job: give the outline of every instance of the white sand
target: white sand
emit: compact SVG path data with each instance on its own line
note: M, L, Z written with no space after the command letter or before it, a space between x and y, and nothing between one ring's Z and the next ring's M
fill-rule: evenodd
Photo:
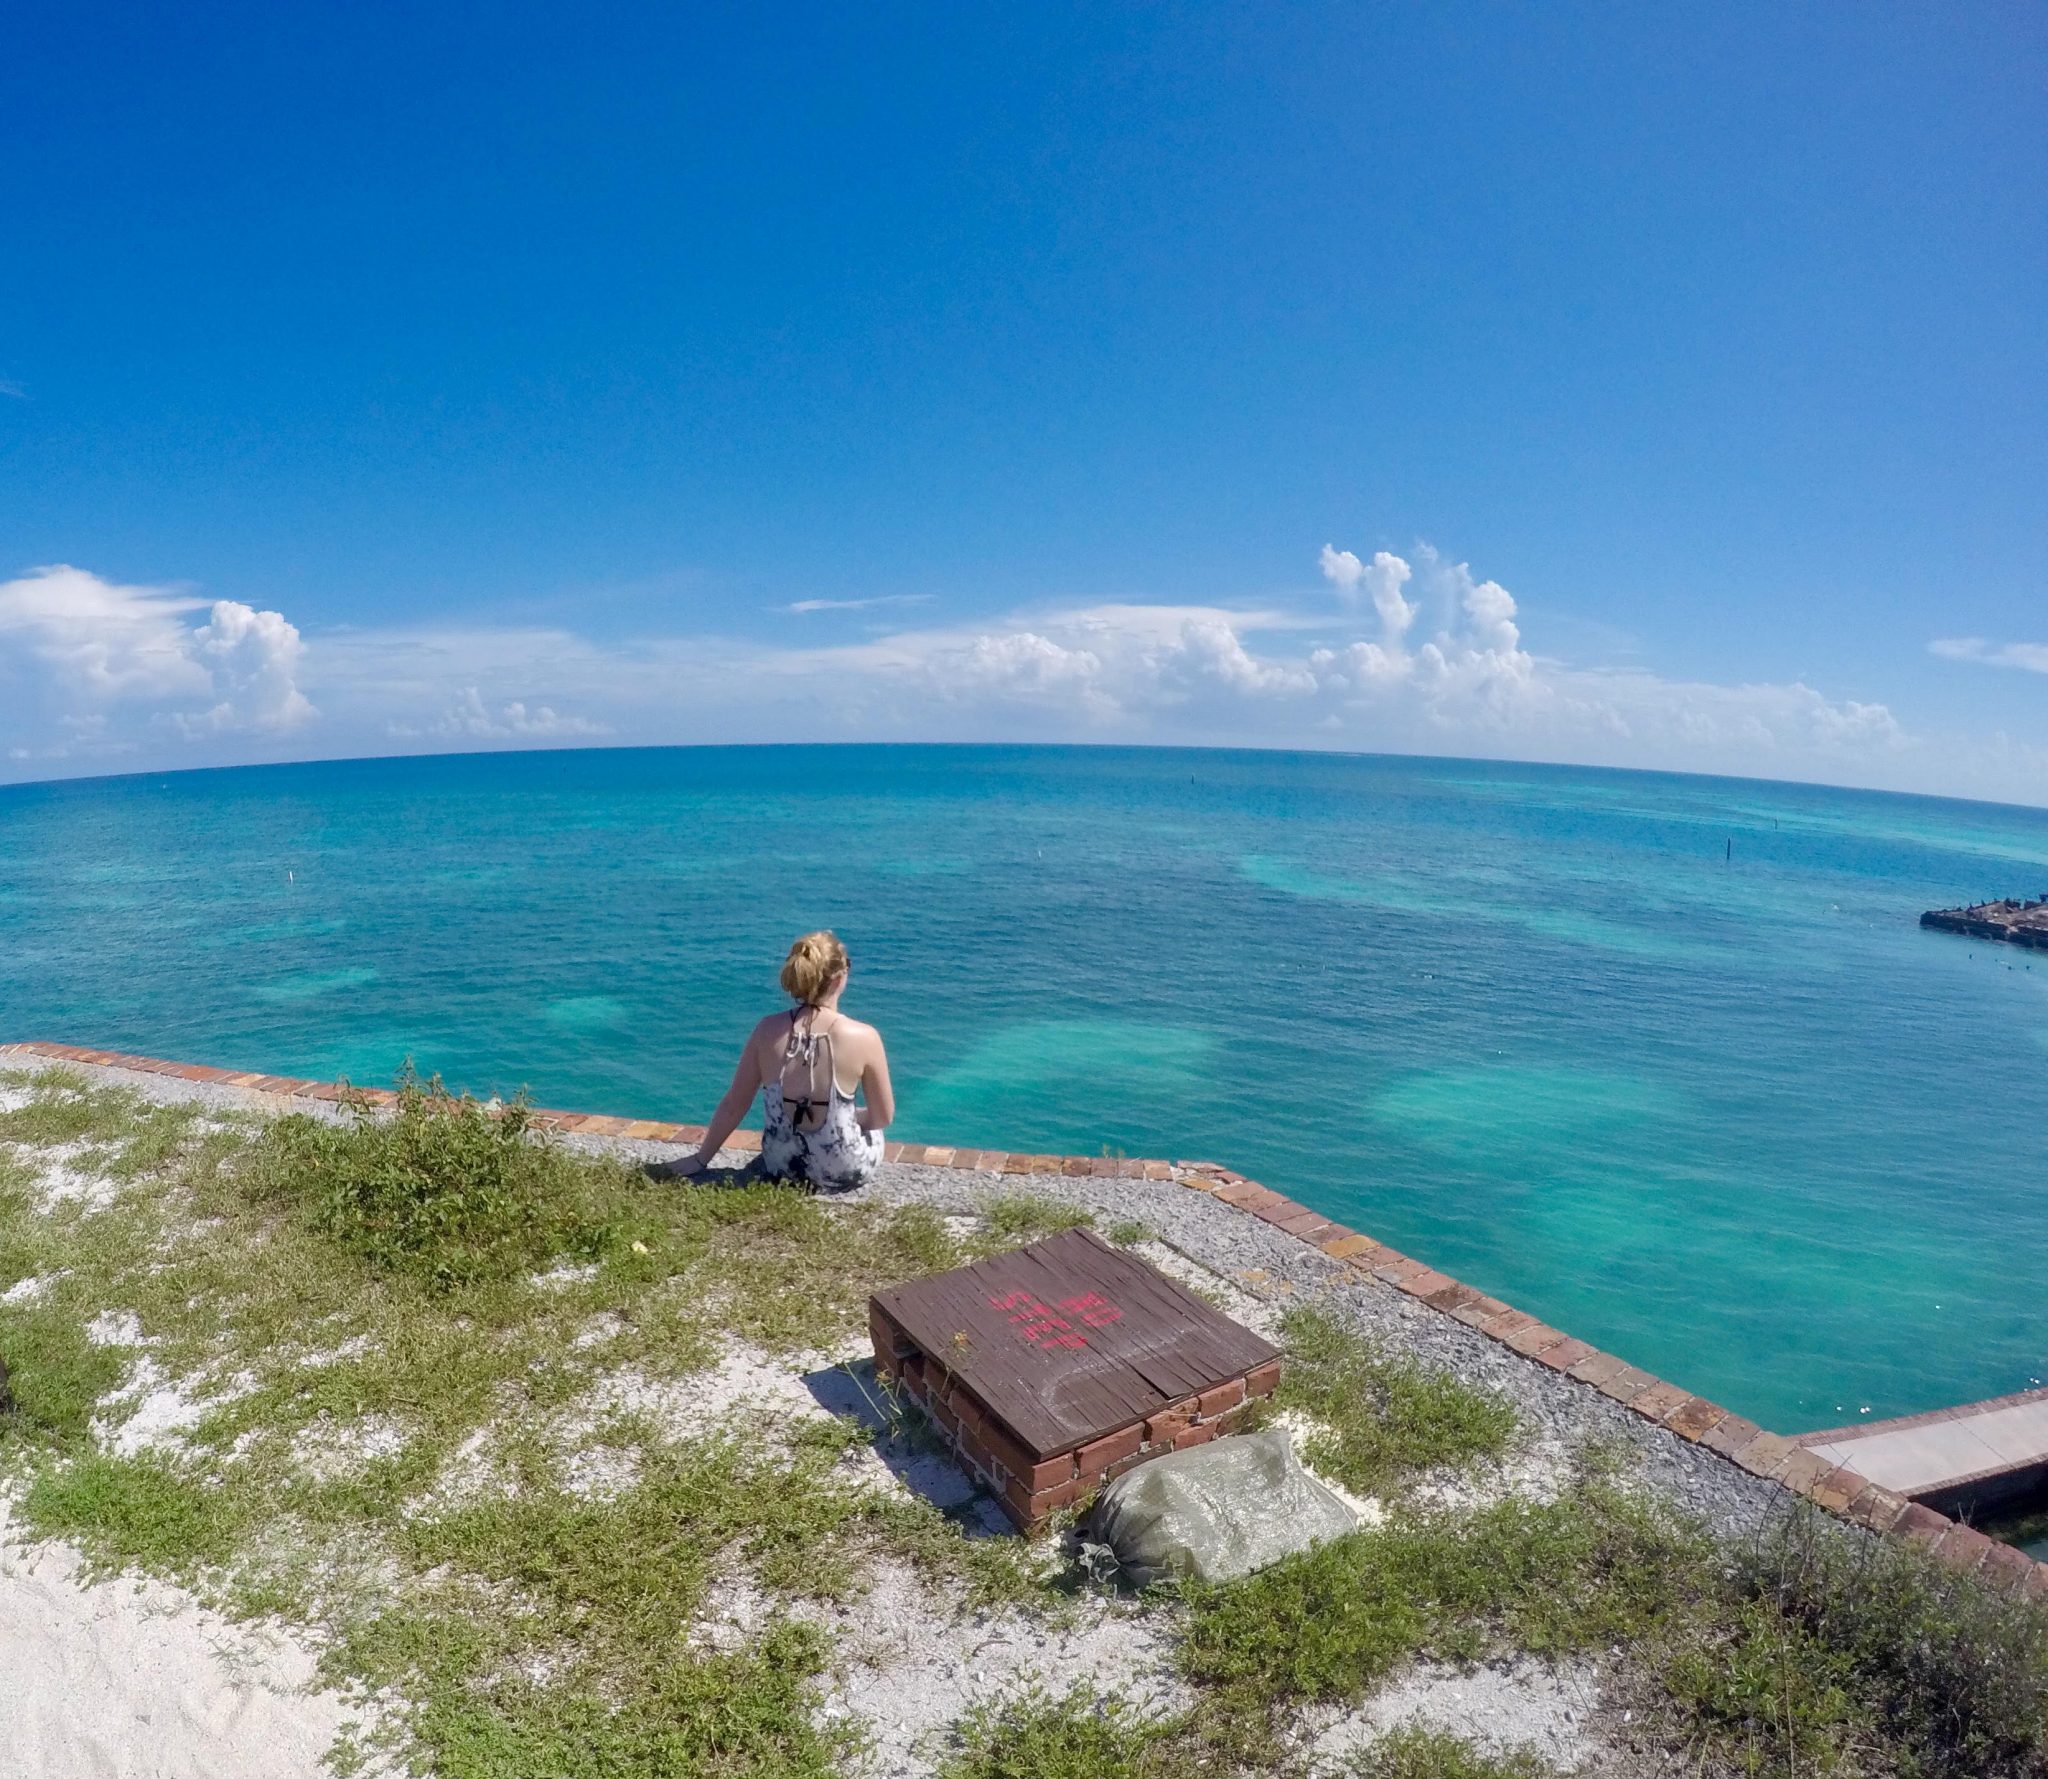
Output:
M1518 1748L1533 1748L1542 1758L1570 1772L1597 1758L1604 1752L1592 1725L1598 1711L1599 1677L1593 1664L1582 1661L1553 1664L1526 1655L1507 1663L1464 1668L1433 1662L1419 1662L1359 1706L1342 1712L1321 1711L1309 1714L1311 1771L1328 1775L1343 1771L1350 1756L1396 1728L1418 1727L1455 1734L1499 1755Z
M309 1690L315 1666L311 1654L278 1635L230 1623L171 1587L124 1578L88 1587L78 1580L79 1556L63 1545L17 1546L7 1503L0 1498L0 1772L47 1779L319 1779L323 1755L353 1715L336 1694Z

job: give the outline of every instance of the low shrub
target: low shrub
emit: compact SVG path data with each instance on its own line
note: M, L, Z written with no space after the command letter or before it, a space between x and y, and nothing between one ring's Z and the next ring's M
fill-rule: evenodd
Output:
M1860 1695L1870 1719L1895 1751L1900 1769L1918 1779L2041 1779L2048 1774L2048 1604L2001 1592L1941 1566L1917 1548L1899 1541L1851 1538L1809 1509L1779 1523L1746 1554L1739 1580L1759 1602L1825 1655L1827 1672Z
M1712 1584L1711 1545L1656 1510L1596 1481L1548 1504L1509 1499L1472 1515L1408 1514L1318 1547L1235 1584L1188 1590L1189 1618L1181 1659L1192 1681L1247 1691L1268 1702L1340 1702L1359 1699L1406 1659L1426 1652L1447 1659L1474 1659L1502 1646L1548 1656L1642 1638Z
M1513 1438L1517 1424L1513 1409L1501 1396L1463 1384L1448 1373L1409 1358L1387 1355L1372 1341L1325 1311L1308 1309L1291 1312L1281 1323L1287 1359L1279 1395L1280 1406L1300 1409L1324 1429L1304 1444L1304 1455L1311 1464L1353 1491L1374 1494L1408 1473L1501 1455Z
M630 1211L624 1169L576 1156L532 1128L523 1099L495 1111L408 1072L399 1077L396 1105L384 1116L360 1101L340 1125L294 1113L266 1127L256 1156L257 1175L277 1197L298 1207L310 1225L383 1271L410 1274L441 1288L506 1277L562 1257L594 1261L625 1239Z

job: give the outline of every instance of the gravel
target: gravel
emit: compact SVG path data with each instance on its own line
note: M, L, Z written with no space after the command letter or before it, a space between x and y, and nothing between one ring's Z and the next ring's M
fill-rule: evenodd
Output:
M948 1214L969 1215L992 1196L1025 1193L1089 1210L1103 1225L1129 1220L1147 1225L1163 1244L1257 1300L1277 1308L1310 1299L1336 1312L1389 1348L1448 1370L1470 1385L1497 1390L1516 1407L1537 1450L1563 1454L1593 1441L1627 1451L1635 1478L1721 1533L1739 1536L1759 1527L1794 1500L1789 1492L1634 1414L1598 1391L1508 1349L1445 1314L1332 1260L1316 1249L1202 1192L1169 1182L1044 1175L1018 1176L899 1163L883 1165L872 1185L845 1196L848 1202L927 1203ZM81 1072L127 1085L161 1101L196 1101L219 1110L275 1114L277 1099L251 1091L111 1068L87 1067ZM634 1162L672 1159L686 1152L674 1145L570 1135L570 1146ZM321 1118L340 1119L343 1108L309 1100L293 1107ZM728 1150L719 1160L737 1169L751 1158Z
M972 1216L988 1199L1025 1193L1087 1210L1101 1227L1135 1222L1153 1233L1138 1252L1177 1276L1215 1292L1237 1318L1266 1332L1289 1306L1312 1302L1339 1315L1395 1353L1408 1355L1506 1397L1522 1418L1525 1438L1501 1465L1441 1483L1442 1499L1467 1502L1508 1493L1542 1497L1562 1486L1577 1452L1592 1443L1627 1454L1623 1474L1726 1535L1744 1536L1784 1510L1793 1496L1630 1412L1593 1388L1563 1376L1212 1196L1171 1182L994 1173L889 1163L849 1201L930 1205L948 1217ZM870 1743L868 1773L930 1773L951 1725L967 1707L1025 1684L1125 1691L1153 1710L1185 1703L1169 1659L1175 1614L1089 1609L1053 1634L1008 1612L951 1613L904 1575L880 1577L878 1594L843 1613L843 1653L821 1711L855 1720ZM1499 1749L1526 1744L1586 1775L1649 1771L1618 1746L1627 1718L1602 1700L1606 1677L1601 1664L1550 1664L1526 1658L1465 1671L1420 1663L1356 1709L1310 1714L1299 1727L1311 1764L1323 1769L1398 1723L1438 1725ZM197 1102L220 1112L275 1114L272 1096L106 1067L83 1070L161 1101ZM794 1372L736 1353L727 1369L738 1395L766 1394L787 1413L817 1412ZM570 1135L569 1146L638 1164L678 1156L676 1146ZM314 1100L293 1105L314 1117L340 1119L344 1109ZM730 1152L720 1160L738 1169L750 1158ZM934 1479L903 1479L929 1490Z

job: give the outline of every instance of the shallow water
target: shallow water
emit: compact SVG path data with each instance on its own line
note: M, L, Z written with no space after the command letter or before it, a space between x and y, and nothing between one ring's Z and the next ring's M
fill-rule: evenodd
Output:
M464 1086L643 1116L703 1117L796 929L836 925L857 960L848 1004L889 1033L906 1139L1222 1160L1646 1367L1788 1432L2030 1388L2048 1368L2048 960L1918 930L1923 907L2048 888L2048 812L1729 781L1458 762L1146 750L836 748L571 752L255 769L0 790L0 1030L250 1068L381 1082L408 1056Z

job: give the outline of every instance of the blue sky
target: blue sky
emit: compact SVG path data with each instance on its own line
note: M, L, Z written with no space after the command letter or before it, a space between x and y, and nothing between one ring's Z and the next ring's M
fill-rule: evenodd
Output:
M2048 13L2023 5L1759 7L466 8L43 7L17 22L0 75L0 777L22 778L250 759L597 741L1032 737L1378 747L1735 771L2048 801Z

